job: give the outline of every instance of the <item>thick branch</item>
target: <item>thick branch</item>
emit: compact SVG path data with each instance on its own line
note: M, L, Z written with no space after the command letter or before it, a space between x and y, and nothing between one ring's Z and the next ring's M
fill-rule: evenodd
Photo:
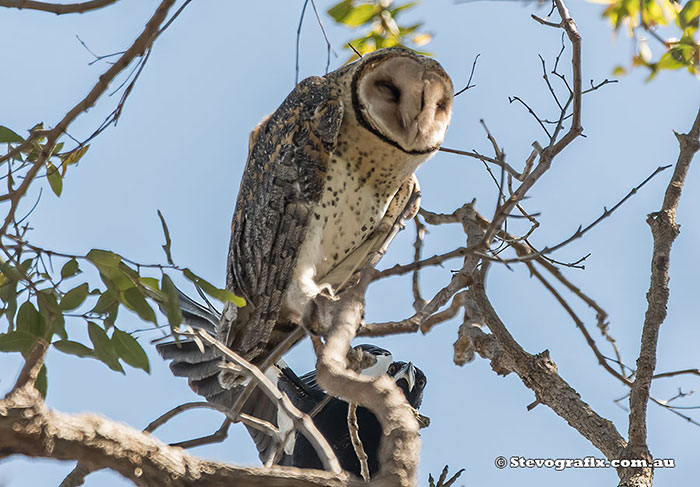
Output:
M348 368L346 354L362 316L364 305L363 293L366 286L366 278L360 284L342 293L339 300L329 304L334 308L328 316L332 316L332 321L325 346L320 346L317 339L317 377L319 384L331 394L367 408L376 415L384 431L379 457L382 470L376 479L379 484L395 487L407 487L416 485L417 468L420 451L419 429L415 414L394 382L387 375L377 378L372 378L359 375Z
M60 460L79 461L89 469L109 468L119 473L140 487L229 487L233 485L244 485L248 487L341 487L362 485L343 475L311 470L300 470L288 468L275 468L267 469L234 467L223 463L201 460L191 456L182 449L168 446L153 437L122 424L89 414L69 415L51 411L46 407L36 390L26 388L14 392L0 402L0 458L15 454Z
M646 410L650 392L650 388L656 364L656 354L659 330L667 314L670 251L673 243L679 232L679 227L675 219L676 213L685 179L691 162L695 154L700 148L700 109L688 134L677 134L680 147L680 153L660 211L648 215L647 222L650 226L654 242L651 266L650 288L647 294L648 307L645 316L643 328L640 353L637 362L636 376L630 393L629 444L630 454L648 456L646 441ZM648 484L638 477L630 480L626 485L650 485L652 472L649 468L647 472L641 472L649 477Z
M482 281L470 287L470 294L478 305L486 324L500 344L503 350L512 360L511 365L526 386L534 391L538 401L548 406L564 419L603 453L609 459L619 458L620 453L626 445L625 441L610 421L598 415L579 395L567 382L558 375L555 363L551 360L547 351L534 356L524 351L508 331L492 307L485 293Z

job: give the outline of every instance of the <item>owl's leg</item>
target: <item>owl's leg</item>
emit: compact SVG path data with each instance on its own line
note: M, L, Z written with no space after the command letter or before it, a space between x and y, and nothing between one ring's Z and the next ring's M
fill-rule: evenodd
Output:
M331 311L333 303L339 299L335 294L331 295L321 292L309 303L299 324L310 334L316 336L324 336L327 332L332 319L332 315ZM332 288L328 285L331 292L333 292Z

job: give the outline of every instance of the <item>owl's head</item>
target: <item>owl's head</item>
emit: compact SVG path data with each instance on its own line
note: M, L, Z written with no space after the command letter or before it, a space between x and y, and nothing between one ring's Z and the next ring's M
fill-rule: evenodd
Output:
M352 97L355 115L358 122L387 142L408 153L416 154L429 153L438 149L444 138L451 116L453 93L453 85L449 76L437 61L403 48L390 48L379 50L367 55L357 62L352 81Z

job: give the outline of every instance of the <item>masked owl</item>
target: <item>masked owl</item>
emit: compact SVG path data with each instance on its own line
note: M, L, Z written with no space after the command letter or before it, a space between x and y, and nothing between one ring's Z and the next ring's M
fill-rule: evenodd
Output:
M322 77L313 76L300 82L276 111L262 121L251 133L248 155L233 216L226 284L228 290L246 299L247 305L238 309L230 303L225 307L217 337L231 349L258 366L297 328L308 304L321 292L338 293L386 241L393 223L407 214L407 205L414 204L417 191L416 169L438 151L450 122L453 92L451 79L437 61L400 47L379 50ZM189 377L192 388L208 398L220 393L218 359L212 355L185 357L189 348L159 347L164 357L198 364L197 371L179 373Z
M323 77L310 77L300 82L278 109L255 128L250 137L248 160L243 174L233 219L227 273L227 289L246 299L248 305L235 311L230 304L225 312L221 338L235 351L254 363L258 363L297 326L307 305L321 291L337 292L384 242L386 235L377 235L380 222L400 218L416 187L414 173L419 165L435 154L443 140L451 117L453 86L450 78L437 61L402 48L378 50Z

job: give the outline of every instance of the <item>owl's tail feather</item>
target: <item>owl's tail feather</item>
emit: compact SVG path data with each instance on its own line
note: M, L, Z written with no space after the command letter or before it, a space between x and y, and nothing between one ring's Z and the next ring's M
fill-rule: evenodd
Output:
M242 390L241 385L230 388L224 387L219 379L221 372L221 355L211 347L205 344L203 352L193 340L186 339L156 345L157 350L164 359L171 361L170 368L175 376L186 377L189 385L194 392L206 398L210 402L230 410L234 406ZM193 328L205 330L214 336L218 336L221 313L212 306L204 307L178 290L179 302L183 317L183 322ZM266 398L262 391L256 388L240 412L268 421L277 425L277 406ZM247 426L246 427L258 450L260 458L263 462L277 451L277 440L262 432ZM280 360L277 366L270 368L266 375L276 384L281 374L281 368L286 368L286 364Z
M189 384L193 391L210 401L221 406L229 407L233 405L233 391L228 391L219 383L218 376L221 370L219 366L221 358L219 353L209 346L203 345L203 352L193 340L186 339L159 344L155 347L164 359L171 361L170 368L175 376L187 378ZM212 306L204 307L178 290L179 298L179 304L183 318L183 324L188 325L195 329L205 330L214 336L217 336L221 313Z

